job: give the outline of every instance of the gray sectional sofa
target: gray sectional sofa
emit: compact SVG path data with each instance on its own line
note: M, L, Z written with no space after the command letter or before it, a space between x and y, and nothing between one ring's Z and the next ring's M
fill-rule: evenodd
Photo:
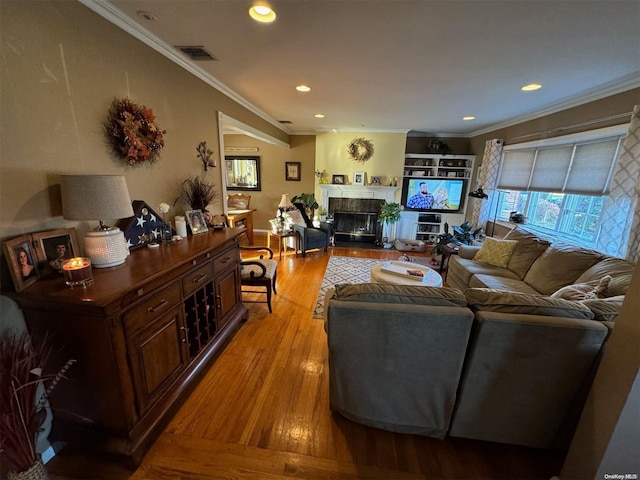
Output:
M339 285L327 294L325 328L328 335L331 408L355 421L379 428L406 433L415 433L442 438L447 435L543 448L567 447L580 413L608 335L630 282L634 266L628 262L591 251L554 242L522 227L518 227L505 238L518 241L506 265L502 267L474 260L478 248L460 249L459 255L450 258L447 282L450 287L439 288L376 284ZM552 294L569 284L596 285L605 274L612 277L604 297L581 301L568 301Z

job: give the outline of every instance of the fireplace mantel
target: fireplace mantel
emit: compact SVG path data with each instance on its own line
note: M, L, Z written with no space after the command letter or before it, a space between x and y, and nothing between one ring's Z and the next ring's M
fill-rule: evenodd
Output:
M399 187L389 186L370 186L348 185L320 184L319 186L322 192L322 199L321 206L328 210L329 198L364 198L383 199L390 204L395 201L395 194Z

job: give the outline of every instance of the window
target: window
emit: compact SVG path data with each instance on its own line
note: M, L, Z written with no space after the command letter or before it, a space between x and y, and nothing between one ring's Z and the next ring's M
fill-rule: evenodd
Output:
M498 220L509 221L510 213L515 212L524 214L529 225L552 234L558 234L569 241L594 248L598 240L601 216L611 180L624 137L619 126L555 139L505 147L498 182L499 193L493 214Z

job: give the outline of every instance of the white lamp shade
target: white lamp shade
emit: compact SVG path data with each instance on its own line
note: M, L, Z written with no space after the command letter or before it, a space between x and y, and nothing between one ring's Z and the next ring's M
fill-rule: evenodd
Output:
M129 194L124 176L120 175L61 175L62 206L64 218L71 220L109 220L126 218L134 215Z

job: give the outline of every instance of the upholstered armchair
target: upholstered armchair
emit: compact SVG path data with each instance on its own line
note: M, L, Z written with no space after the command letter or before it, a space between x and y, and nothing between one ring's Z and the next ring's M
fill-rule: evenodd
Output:
M301 213L304 220L305 225L294 224L293 229L299 234L300 248L303 258L306 254L306 251L316 249L322 249L326 252L331 241L332 231L332 225L325 222L321 222L318 228L314 227L312 222L307 215L303 206L300 202L294 204Z

